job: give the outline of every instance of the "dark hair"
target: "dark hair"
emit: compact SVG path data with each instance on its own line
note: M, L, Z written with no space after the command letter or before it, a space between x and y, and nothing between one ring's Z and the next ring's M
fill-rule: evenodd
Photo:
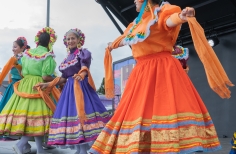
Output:
M15 41L16 44L20 46L20 48L24 47L24 44L21 39L19 39ZM25 49L30 49L30 46L27 45Z
M50 39L50 35L46 32L42 33L39 37L39 43L38 44L45 47L49 47L48 46Z
M151 0L153 3L161 5L161 3L165 0Z
M19 39L14 42L17 43L17 45L19 45L21 49L24 45L24 42L23 44L22 40Z
M30 49L31 48L28 44L26 47L26 49Z

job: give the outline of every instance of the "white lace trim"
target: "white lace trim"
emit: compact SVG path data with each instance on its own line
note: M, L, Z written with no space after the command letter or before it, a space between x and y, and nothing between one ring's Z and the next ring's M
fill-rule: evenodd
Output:
M24 52L23 56L28 58L31 59L38 61L40 61L45 60L48 56L52 56L54 59L56 57L54 53L53 52L49 52L44 55L39 56L37 55L32 55L29 53L30 54L26 54L30 51L25 51L27 52Z
M64 70L68 68L69 67L76 65L78 62L78 58L80 54L81 51L79 51L76 55L74 59L68 62L64 63L66 59L67 59L70 54L68 54L67 58L60 64L59 69L60 70Z
M123 40L124 45L131 45L135 44L139 42L143 42L150 34L150 27L155 24L158 20L158 12L160 12L161 8L166 4L170 4L167 2L163 2L160 7L156 7L154 11L155 18L149 22L148 26L147 26L144 38L139 38L136 33L135 37L130 40L129 39L125 37ZM133 21L135 27L136 23L137 18ZM132 26L130 30L134 27Z

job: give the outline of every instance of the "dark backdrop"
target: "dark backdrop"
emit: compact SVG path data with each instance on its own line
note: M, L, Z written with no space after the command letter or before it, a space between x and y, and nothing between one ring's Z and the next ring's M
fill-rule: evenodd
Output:
M222 99L214 92L210 88L208 84L204 69L202 64L192 44L190 45L184 45L184 47L188 47L190 52L190 58L188 64L190 67L189 75L194 85L198 91L206 106L212 118L216 128L219 137L223 137L223 135L230 137L232 137L234 131L236 131L236 87L230 87L231 93L231 99ZM218 57L222 64L230 80L236 85L236 33L232 33L227 35L219 37L220 43L213 48Z

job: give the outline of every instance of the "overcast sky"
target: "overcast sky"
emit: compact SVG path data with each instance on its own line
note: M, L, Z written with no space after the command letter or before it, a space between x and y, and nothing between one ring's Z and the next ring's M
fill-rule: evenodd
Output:
M86 38L84 47L91 51L93 59L90 70L93 76L97 88L99 87L104 76L103 58L107 43L112 41L120 35L118 31L100 5L94 0L51 0L50 25L56 32L58 36L58 39L54 46L54 51L56 55L56 61L58 66L67 55L65 47L62 40L65 33L72 28L80 28L85 34ZM17 37L22 36L26 37L31 48L35 48L34 38L37 32L41 29L46 26L46 14L47 0L7 0L1 1L0 8L0 67L3 67L10 57L13 55L12 50L12 44L16 39ZM129 47L123 47L113 51L113 62L132 55ZM120 24L124 30L124 26ZM56 68L56 69L58 73L58 68Z

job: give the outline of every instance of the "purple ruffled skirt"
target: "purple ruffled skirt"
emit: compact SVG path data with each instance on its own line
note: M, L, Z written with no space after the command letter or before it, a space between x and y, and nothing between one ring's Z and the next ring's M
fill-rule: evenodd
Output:
M101 131L109 120L111 116L102 103L99 98L95 90L90 86L88 82L88 78L86 78L82 81L78 81L83 92L84 97L85 109L86 115L88 120L85 122L84 126L81 125L76 108L74 93L74 80L71 76L65 85L57 105L57 107L51 122L48 141L48 145L74 145L92 141L96 139Z

